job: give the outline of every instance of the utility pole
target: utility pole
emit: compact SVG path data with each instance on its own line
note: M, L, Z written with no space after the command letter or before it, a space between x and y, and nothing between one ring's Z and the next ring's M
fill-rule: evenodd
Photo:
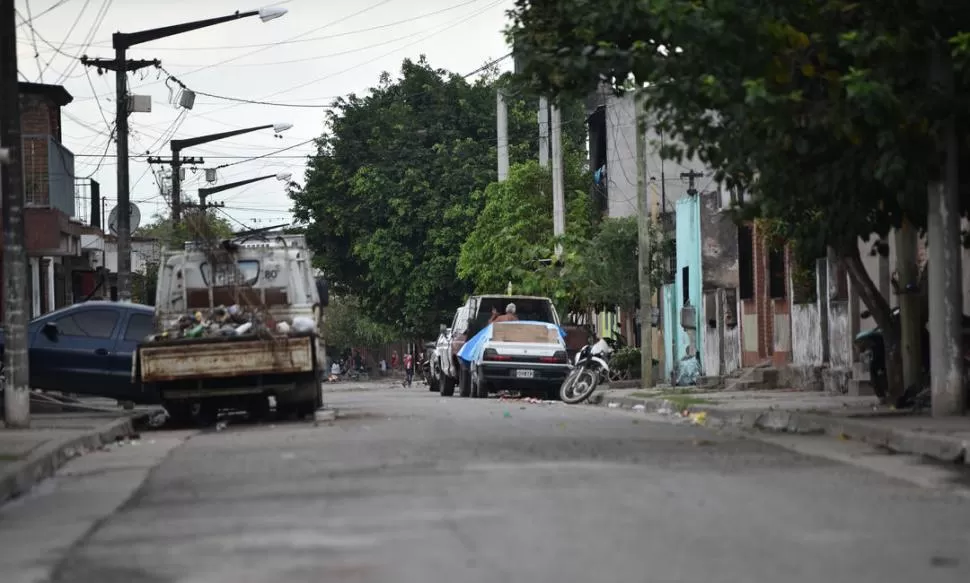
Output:
M690 196L696 196L698 192L695 185L695 180L703 176L703 173L697 172L692 169L690 171L686 172L680 174L681 179L688 179L688 187L687 194Z
M509 158L508 121L508 110L503 91L500 87L496 92L497 108L497 127L498 181L505 181L508 176L510 163Z
M119 302L131 302L131 253L129 168L128 125L129 105L127 91L127 72L160 65L160 60L126 60L126 45L118 43L116 38L115 43L116 59L90 59L86 56L81 57L81 63L85 66L95 67L99 70L113 70L116 74L116 103L115 136L117 148L117 237L117 285ZM115 38L121 33L115 33Z
M645 108L639 90L634 101L636 125L636 147L638 230L638 268L641 342L641 388L650 388L654 386L652 332L652 302L653 294L651 278L651 259L652 255L650 226L650 206L647 199L647 174L646 166L647 156Z
M30 399L27 325L29 320L27 286L28 260L26 255L23 211L25 202L22 175L22 146L17 55L17 39L14 0L0 0L0 104L0 146L3 160L0 166L0 189L2 196L4 250L3 255L4 279L4 322L5 331L4 362L4 417L7 428L28 428L30 424Z
M198 166L204 164L204 158L200 157L182 157L179 150L172 145L172 156L167 159L159 157L148 157L147 162L150 164L163 164L171 166L172 173L170 201L172 210L171 217L174 225L180 224L181 220L182 210L183 204L181 200L181 171L183 165ZM174 145L175 140L171 141Z
M921 351L922 306L919 291L919 276L917 266L917 235L915 227L906 219L895 232L897 287L897 294L900 311L900 349L902 357L903 389L920 383L922 366ZM893 395L894 400L901 395Z
M565 227L565 206L563 152L562 145L561 114L558 103L554 103L551 108L552 138L552 177L553 199L553 218L554 236L558 239L564 235ZM561 257L563 247L557 242L555 251L557 259Z
M287 14L286 8L272 6L245 12L238 11L229 15L129 33L116 32L112 36L112 43L116 57L112 60L82 58L81 62L86 66L93 66L101 70L113 70L116 74L116 116L118 217L117 234L118 259L117 274L118 297L121 302L131 302L131 292L130 191L128 157L128 122L129 106L126 87L127 72L150 66L160 66L159 60L145 61L126 61L126 51L136 45L244 18L258 16L264 23Z
M934 417L964 415L968 402L963 381L963 355L962 320L963 312L958 158L959 148L954 120L951 116L945 123L942 137L939 141L937 151L940 157L941 176L928 184L929 286L930 346L934 347L931 353L931 391L932 413ZM940 85L952 100L954 92L953 65L947 57L949 47L937 47L931 66L931 77L934 83Z
M544 96L539 98L539 110L538 114L539 130L539 159L540 167L544 168L548 167L550 154L549 133L549 121L550 115L548 99Z

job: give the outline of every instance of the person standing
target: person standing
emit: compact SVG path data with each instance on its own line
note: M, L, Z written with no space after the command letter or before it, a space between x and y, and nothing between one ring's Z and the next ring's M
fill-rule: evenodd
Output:
M405 386L410 387L412 383L414 368L414 361L413 357L410 353L406 353L404 357L404 366L406 378L405 382Z

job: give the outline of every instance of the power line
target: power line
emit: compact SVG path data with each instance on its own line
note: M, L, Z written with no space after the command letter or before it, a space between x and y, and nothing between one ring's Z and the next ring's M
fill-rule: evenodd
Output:
M91 0L86 0L82 6L80 11L68 31L64 36L60 44L55 51L61 54L61 50L68 39L73 33L89 4ZM56 55L52 55L50 59L47 62L42 72L42 73L48 69L53 61ZM61 77L66 76L62 72ZM30 27L33 31L33 26ZM92 91L94 90L92 84Z
M17 25L19 27L25 24L30 24L34 21L47 14L71 0L58 0L55 4L44 10L39 13L28 20L23 21L22 23Z
M263 97L263 99L287 93L340 75L394 54L401 50L412 46L464 23L503 3L505 0L497 0L487 6L483 9L463 18L453 21L444 27L411 43L409 43L396 49L355 65L346 69L314 79L306 82L271 94ZM228 109L235 106L230 106L223 109Z
M291 39L273 42L230 45L165 47L153 48L153 51L190 51L195 52L209 50L229 50L255 48L271 48L282 45L313 42L333 39L381 30L450 12L481 1L482 0L468 0L461 3L393 22L332 34L308 38L291 37ZM110 44L104 43L96 46L104 48L110 48ZM320 31L320 27L304 34Z
M339 19L331 21L324 25L285 40L293 40L304 37L315 32L328 28L345 21L366 13L372 10L389 3L394 0L382 0L377 3ZM182 74L188 75L213 68L228 63L259 53L274 47L278 42L258 49L208 65L196 69Z

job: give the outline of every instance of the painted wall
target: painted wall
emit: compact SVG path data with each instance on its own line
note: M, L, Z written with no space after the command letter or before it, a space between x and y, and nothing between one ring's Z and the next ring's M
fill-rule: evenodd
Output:
M702 357L704 353L703 342L702 314L701 271L702 264L701 251L701 222L699 197L685 197L677 202L676 219L676 262L677 268L675 285L676 319L678 326L677 336L673 358L678 361L685 356L700 353ZM685 328L680 320L680 316L684 303L685 295L690 305L695 306L695 316L692 328ZM705 373L703 359L700 364L701 374ZM686 283L684 275L686 270L687 274Z

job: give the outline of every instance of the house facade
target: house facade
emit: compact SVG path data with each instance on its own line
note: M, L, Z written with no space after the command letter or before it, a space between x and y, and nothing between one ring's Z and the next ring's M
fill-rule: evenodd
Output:
M88 268L81 250L80 238L82 225L75 218L74 173L74 157L72 152L62 144L61 123L61 109L74 99L62 86L32 83L20 83L23 177L25 196L24 220L25 244L28 257L28 293L31 318L72 303L75 297L74 272Z

